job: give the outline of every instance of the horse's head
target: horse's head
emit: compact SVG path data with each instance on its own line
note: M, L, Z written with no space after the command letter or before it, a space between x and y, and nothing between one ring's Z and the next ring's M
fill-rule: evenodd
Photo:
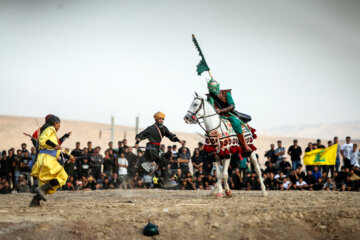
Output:
M194 100L193 101L190 106L189 110L188 110L186 115L185 115L184 119L187 124L195 124L198 122L198 118L203 116L204 114L204 99L202 98L195 92Z

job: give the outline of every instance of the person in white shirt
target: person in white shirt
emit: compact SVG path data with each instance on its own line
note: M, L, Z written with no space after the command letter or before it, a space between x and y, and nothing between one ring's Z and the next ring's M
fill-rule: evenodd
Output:
M120 181L121 181L120 186L121 187L127 190L128 180L127 174L128 174L127 170L128 166L128 162L126 158L124 153L121 153L120 157L118 159L118 173Z
M353 144L353 148L351 153L350 160L351 167L354 167L355 165L359 165L358 159L359 155L359 151L357 149L357 144Z
M353 149L353 144L350 142L351 140L350 136L346 137L346 143L341 146L341 151L340 151L343 158L343 161L345 168L350 168L351 166L350 161L351 157L351 153Z
M298 181L296 183L296 189L299 190L303 190L307 188L308 186L306 182L302 180L304 179L301 177L300 177Z

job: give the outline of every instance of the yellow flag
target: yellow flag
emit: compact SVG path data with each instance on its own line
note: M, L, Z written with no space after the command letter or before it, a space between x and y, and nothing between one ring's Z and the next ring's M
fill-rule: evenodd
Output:
M304 160L304 165L335 165L337 152L337 148L338 144L335 144L330 147L323 149L316 149L312 151L308 152L305 153Z

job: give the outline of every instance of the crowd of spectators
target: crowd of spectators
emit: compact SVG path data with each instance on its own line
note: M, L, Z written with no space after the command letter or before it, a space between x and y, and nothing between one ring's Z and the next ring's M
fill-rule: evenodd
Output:
M359 151L356 144L351 144L351 138L347 137L343 145L338 145L336 163L332 166L302 166L303 151L295 139L292 145L286 150L281 141L277 141L277 149L273 143L265 153L266 162L261 168L263 180L267 190L304 190L317 191L321 190L336 191L360 191ZM65 160L61 161L69 177L62 190L81 191L104 189L114 189L118 188L129 189L159 188L158 169L151 176L141 167L143 151L128 146L126 139L118 142L116 149L111 141L102 156L100 147L93 147L92 142L88 142L87 147L81 148L79 141L70 153L77 158L73 161ZM213 189L217 181L216 170L214 164L214 156L206 154L202 149L204 144L200 143L191 153L185 142L178 149L177 145L169 146L161 145L161 154L168 162L170 176L172 181L177 182L180 190L194 190ZM35 148L31 147L29 152L24 142L19 150L12 148L7 151L2 151L0 158L0 193L11 193L30 192L37 184L37 180L31 177L30 172L35 160ZM233 154L231 158L229 169L229 184L231 189L240 190L260 190L260 182L249 159ZM319 148L325 148L319 139L314 143L309 143L304 152ZM328 141L328 146L339 142L336 136L333 141Z

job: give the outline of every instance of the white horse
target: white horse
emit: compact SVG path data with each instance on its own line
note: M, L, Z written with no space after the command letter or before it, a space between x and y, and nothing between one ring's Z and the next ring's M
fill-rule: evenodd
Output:
M207 138L211 134L209 133L216 131L225 133L229 130L225 125L220 116L209 102L200 97L195 93L194 99L187 113L184 118L185 122L189 124L195 124L197 123L205 130ZM226 196L231 197L232 195L228 182L228 169L230 162L230 157L224 159L222 173L220 170L220 165L221 161L219 155L219 148L215 154L216 162L216 168L217 182L214 189L211 193L211 195L215 195L217 197L222 197L224 192L222 185L222 178L224 179L224 183L225 191ZM257 159L255 151L251 151L250 158L254 166L256 172L260 180L260 184L262 192L262 196L267 196L260 169ZM198 119L203 119L204 128L198 120ZM248 130L247 134L252 134ZM220 145L219 141L217 144Z

